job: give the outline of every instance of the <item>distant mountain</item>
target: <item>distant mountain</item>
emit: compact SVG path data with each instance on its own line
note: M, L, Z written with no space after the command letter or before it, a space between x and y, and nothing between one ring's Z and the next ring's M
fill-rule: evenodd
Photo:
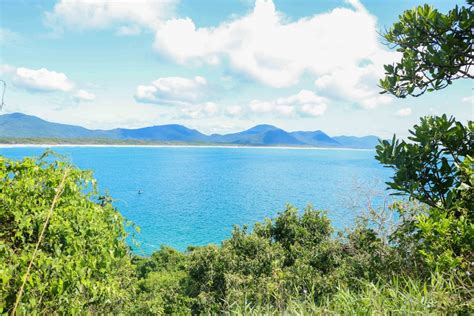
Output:
M148 127L136 129L116 129L109 131L118 138L123 139L132 139L156 141L177 141L200 142L207 141L208 136L203 134L196 130L185 127L181 125L174 124L166 125Z
M41 137L46 138L50 137L59 138L97 138L106 137L107 132L96 130L90 130L82 127L64 124L54 123L48 122L34 116L31 116L19 113L0 115L0 137L13 137L20 138Z
M0 138L46 138L69 139L93 139L129 141L131 140L153 142L172 142L226 144L273 146L281 145L294 146L365 148L374 148L378 141L378 137L374 136L357 137L349 136L330 137L322 131L304 131L288 132L271 125L259 125L241 132L223 135L219 134L205 135L194 129L190 129L184 126L175 124L155 126L135 129L120 128L109 130L93 130L77 126L48 122L37 117L18 113L0 115Z
M259 145L263 144L266 145L305 145L305 143L300 141L287 132L272 125L257 125L257 126L241 132L231 134L223 135L214 134L210 136L211 142L222 143L242 144Z
M350 136L339 136L333 137L334 140L341 144L341 147L354 148L359 148L364 149L369 148L373 149L379 142L379 137L371 135L369 136L360 137Z
M122 139L132 139L154 141L206 141L208 136L202 134L196 130L189 129L181 125L174 124L170 125L155 126L136 129L125 129L121 128L109 130L92 130L77 126L48 122L37 117L18 113L0 115L0 137L31 138L39 137L44 138L99 138Z
M317 147L340 147L341 145L340 143L323 132L319 130L312 132L301 131L289 133L294 137L303 143L311 145Z

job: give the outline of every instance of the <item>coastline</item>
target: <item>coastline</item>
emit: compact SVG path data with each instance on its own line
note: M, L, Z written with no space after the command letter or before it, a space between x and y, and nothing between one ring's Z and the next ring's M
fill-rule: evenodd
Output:
M359 148L331 147L313 147L283 146L260 146L238 145L213 145L209 144L203 145L197 145L185 144L181 145L177 144L0 144L0 148L47 148L62 147L69 148L67 147L104 148L108 147L127 148L220 148L239 149L237 148L249 149L253 148L260 149L285 149L308 150L338 150L361 151L372 151L375 149Z

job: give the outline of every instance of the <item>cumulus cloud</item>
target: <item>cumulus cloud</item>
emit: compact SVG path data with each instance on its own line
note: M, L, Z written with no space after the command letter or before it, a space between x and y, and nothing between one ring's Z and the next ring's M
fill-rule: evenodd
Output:
M276 8L272 0L256 0L252 11L241 17L230 19L212 27L198 27L191 18L172 18L178 0L141 0L137 3L128 1L103 0L99 1L60 0L51 11L45 13L45 22L53 27L82 29L115 28L117 35L127 36L139 34L145 28L153 31L155 35L153 46L156 51L180 64L194 64L226 67L271 87L289 87L297 84L304 73L312 76L318 95L351 102L368 109L392 102L392 97L378 94L377 82L383 75L383 65L399 59L399 53L387 50L381 45L377 31L377 19L357 0L346 0L347 6L336 8L328 12L313 15L296 20L290 20ZM157 103L156 93L162 93L152 84L138 87L136 97L139 102Z
M74 87L74 83L63 73L49 70L45 68L35 69L31 69L23 67L15 67L7 65L2 65L2 72L10 76L11 79L15 86L19 87L31 92L52 92L56 91L67 92L71 91Z
M313 92L308 90L301 90L299 93L291 96L269 101L252 100L249 105L250 110L255 113L261 113L276 114L282 116L306 116L315 117L323 115L327 108L328 99L317 95Z
M74 99L79 102L83 101L88 102L94 101L96 97L95 94L89 92L81 89L82 90L78 90L74 95Z
M55 29L69 28L72 29L102 29L108 27L119 27L118 32L127 33L130 35L130 29L120 29L120 27L145 27L151 29L156 29L163 20L171 16L178 1L176 0L141 0L137 1L107 0L88 1L80 0L60 0L54 7L51 12L46 12L44 18L47 25Z
M194 63L214 65L228 64L234 70L272 87L285 87L295 85L304 73L312 74L317 79L316 84L320 94L338 94L342 98L349 98L367 108L373 108L379 104L388 103L390 98L386 96L378 96L376 86L377 80L383 73L383 64L393 61L397 54L384 49L379 42L376 25L376 18L367 11L358 0L347 1L352 7L337 8L329 12L288 22L284 15L277 11L272 0L257 0L253 11L247 15L233 20L224 22L216 27L197 27L190 18L170 19L157 29L155 36L154 49L179 63ZM342 88L343 92L337 93Z
M191 118L195 119L196 118L200 118L213 116L217 114L218 112L218 107L216 103L212 102L206 102L202 104L190 105L183 107L180 112L181 113L181 117Z
M392 102L392 97L386 94L380 94L377 85L378 79L383 76L383 72L373 64L362 67L356 66L350 66L334 70L332 73L324 75L315 80L315 87L319 93L332 98L355 103L366 109L373 109L380 105L388 104Z
M85 90L75 88L76 84L68 78L66 74L46 69L47 68L33 69L22 67L17 67L5 64L0 65L0 73L13 83L13 85L26 91L32 93L52 93L56 92L65 93L69 95L78 102L85 101L95 101L95 95Z
M395 113L396 116L402 117L406 117L411 115L412 113L412 109L408 107L406 108L402 108Z
M166 77L160 78L154 81L149 85L139 85L134 96L137 102L158 104L163 105L185 105L198 102L204 95L204 92L207 85L206 79L200 76L197 76L191 79L180 77Z

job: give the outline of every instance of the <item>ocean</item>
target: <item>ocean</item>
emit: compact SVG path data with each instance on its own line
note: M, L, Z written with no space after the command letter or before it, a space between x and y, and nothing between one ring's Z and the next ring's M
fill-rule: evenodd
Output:
M230 236L233 225L251 225L268 217L274 217L285 208L285 204L291 204L302 210L309 204L326 211L336 229L343 229L353 224L356 216L366 208L369 200L375 206L381 206L387 193L385 183L392 173L374 160L375 151L369 150L267 148L176 147L54 147L53 150L69 158L75 166L93 171L101 192L110 194L118 210L128 219L140 227L141 232L134 237L141 245L134 250L140 254L149 254L164 244L183 250L190 245L218 244ZM0 155L16 159L28 156L40 155L45 149L37 147L2 147Z

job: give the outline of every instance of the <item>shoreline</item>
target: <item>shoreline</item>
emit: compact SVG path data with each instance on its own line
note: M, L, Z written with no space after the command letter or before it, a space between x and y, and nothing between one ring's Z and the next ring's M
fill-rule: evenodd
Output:
M227 148L234 149L241 148L248 149L252 148L261 149L285 149L308 150L337 150L360 151L372 151L375 149L357 148L349 148L327 147L308 147L286 146L270 146L228 145L194 145L186 144L180 145L172 144L150 144L146 145L136 144L137 145L129 144L0 144L0 148L42 148L63 147L67 148L72 147L104 148L108 147L127 148Z

